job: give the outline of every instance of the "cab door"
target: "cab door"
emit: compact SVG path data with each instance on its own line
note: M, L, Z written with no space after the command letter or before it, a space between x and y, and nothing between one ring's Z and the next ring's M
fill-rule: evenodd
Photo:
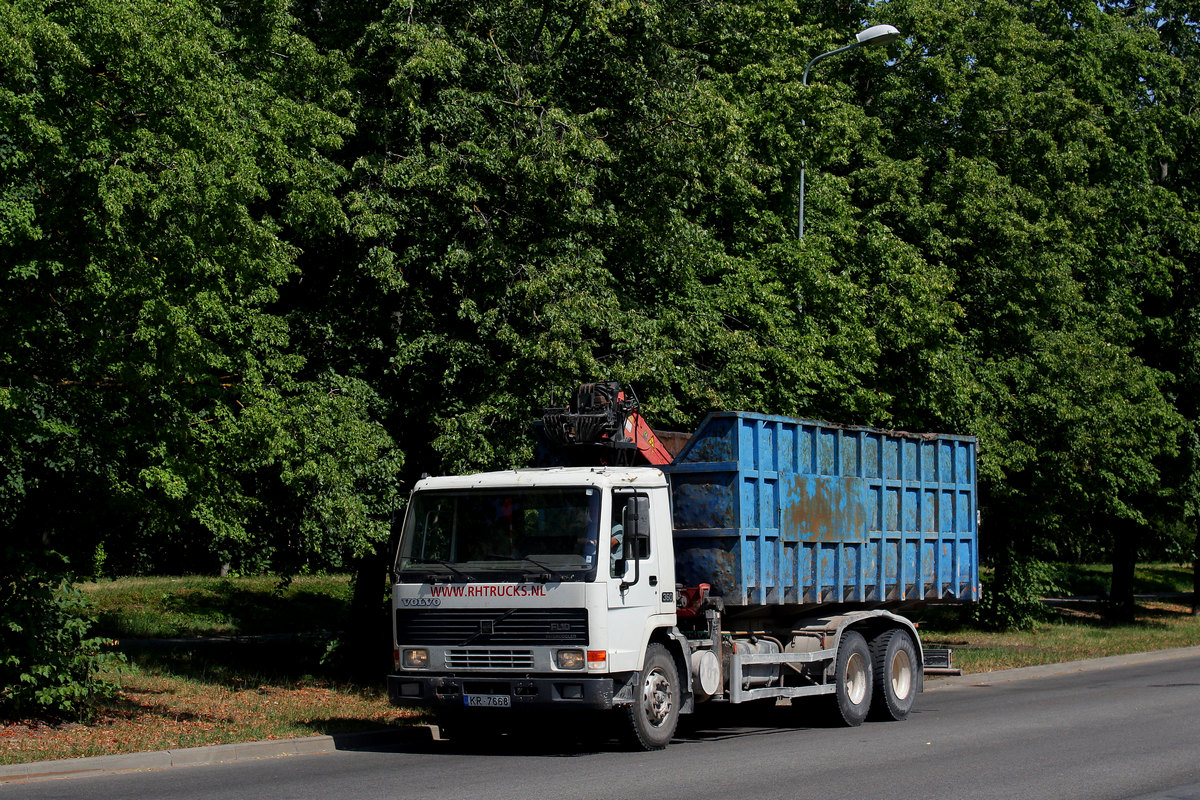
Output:
M607 527L601 526L600 540L609 544L607 566L602 560L599 569L608 569L608 603L609 607L610 667L614 672L640 668L641 650L647 628L651 626L651 617L664 611L674 613L673 556L669 549L658 545L663 540L653 534L654 526L661 522L654 513L649 494L644 491L620 489L612 492L611 512ZM635 513L641 518L641 535L637 537L632 518ZM671 560L671 569L664 570L662 558Z

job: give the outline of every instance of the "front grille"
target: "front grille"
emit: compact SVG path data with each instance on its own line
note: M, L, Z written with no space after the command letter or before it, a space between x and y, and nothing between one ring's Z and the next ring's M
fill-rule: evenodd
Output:
M515 650L498 650L466 649L464 650L446 650L445 661L447 669L533 669L534 660L531 651Z
M542 609L534 608L502 609L460 609L400 608L395 611L397 640L399 645L458 646L479 646L588 645L587 609Z

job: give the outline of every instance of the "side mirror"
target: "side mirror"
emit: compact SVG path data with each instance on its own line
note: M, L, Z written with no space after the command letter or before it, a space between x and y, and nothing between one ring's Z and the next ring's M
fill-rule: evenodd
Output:
M624 535L622 553L622 558L626 560L636 560L647 557L649 550L650 516L649 498L642 496L636 496L627 498L624 509Z

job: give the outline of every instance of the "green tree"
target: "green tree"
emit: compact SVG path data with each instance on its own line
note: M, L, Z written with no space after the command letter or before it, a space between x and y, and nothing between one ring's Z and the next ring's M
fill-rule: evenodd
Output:
M1141 340L1157 319L1151 300L1168 294L1174 260L1162 221L1182 208L1177 194L1155 183L1148 168L1164 151L1165 114L1153 87L1175 81L1180 71L1153 28L1087 4L936 4L910 0L879 8L751 2L705 6L458 2L389 5L347 52L355 70L357 134L345 152L354 169L346 205L352 226L322 263L304 263L313 301L301 305L332 369L364 378L392 403L389 421L409 458L410 473L525 464L530 452L526 424L552 387L609 375L636 382L659 424L689 427L708 409L736 406L870 423L979 432L995 552L1014 544L1033 557L1107 554L1129 569L1161 483L1160 464L1173 451L1179 419L1163 390L1168 375L1146 365ZM887 54L858 50L802 88L799 78L809 57L842 44L870 12L896 23L913 37ZM814 165L808 238L792 237L799 159Z
M1169 485L1176 488L1179 502L1168 510L1183 517L1184 536L1190 538L1194 571L1194 598L1200 598L1200 443L1197 433L1200 422L1200 213L1200 172L1196 168L1200 147L1200 6L1187 1L1123 7L1124 12L1145 27L1153 28L1168 54L1177 62L1179 69L1171 73L1172 80L1155 86L1155 95L1162 109L1165 144L1158 163L1160 184L1178 197L1180 205L1163 220L1174 262L1171 272L1169 296L1159 298L1161 323L1148 330L1146 346L1150 360L1170 375L1169 386L1177 407L1188 421L1182 441L1183 457L1174 464Z
M905 394L908 409L895 410L902 358L952 365L960 311L948 301L951 274L881 227L862 238L859 225L839 223L835 234L804 247L791 235L800 116L808 99L796 91L805 49L819 33L783 4L748 3L701 7L646 2L623 5L440 2L417 7L393 3L349 54L357 71L358 135L350 144L354 188L347 200L354 241L357 267L303 261L312 297L337 298L332 304L301 302L336 369L361 370L397 408L392 426L404 445L412 472L524 463L530 454L526 425L551 388L609 375L636 382L660 423L689 425L711 408L738 406L884 421L924 405ZM848 103L823 111L838 122L825 127L829 142L859 126L870 130L860 137L877 143L879 128L861 115L843 120ZM942 391L945 381L919 370L928 397ZM875 375L884 368L896 372L885 388Z
M284 293L293 332L309 364L366 381L390 406L386 424L405 453L407 485L421 473L523 465L532 455L530 424L552 393L584 380L614 377L635 383L657 425L690 428L709 410L736 407L880 423L921 419L927 402L938 405L927 417L966 421L963 391L944 379L953 370L965 382L949 272L877 224L865 238L833 208L831 232L807 245L794 239L795 173L803 113L827 120L825 145L852 131L868 150L879 145L880 127L835 91L810 98L797 90L806 51L825 45L831 36L785 3L704 4L448 2L391 3L357 35L344 24L308 20L310 37L345 51L352 67L355 133L340 155L350 171L347 233L306 244L298 274ZM379 606L382 554L361 564L358 620Z
M398 456L378 419L375 396L363 382L322 370L305 373L306 358L293 348L279 292L294 273L298 249L287 233L299 229L334 231L347 222L334 191L345 172L329 157L353 127L336 109L345 102L345 61L318 53L278 1L242 8L201 2L21 1L0 7L0 113L8 122L0 138L0 261L5 325L0 334L0 459L0 522L22 548L52 547L85 564L100 543L116 570L233 568L335 566L386 536Z
M80 564L102 544L112 569L359 567L359 610L380 609L389 515L417 474L526 464L533 451L528 426L553 389L600 377L633 381L659 426L690 428L707 410L736 407L889 426L979 433L989 551L1024 558L1112 558L1116 595L1125 595L1134 559L1195 511L1196 339L1196 14L1189 1L1149 6L1004 0L827 4L756 0L716 4L461 0L290 3L17 0L0 11L0 162L0 266L6 327L0 333L0 518L24 548L60 548ZM809 58L844 44L864 22L894 22L908 37L885 50L852 50L800 82ZM807 237L794 237L799 163L809 164Z
M908 0L887 7L897 25L914 36L910 53L896 64L883 97L893 141L888 151L914 176L900 202L885 202L873 210L932 261L946 264L953 274L954 297L964 310L965 352L980 391L973 429L982 436L990 547L999 554L1011 546L1035 557L1110 556L1114 562L1114 591L1121 609L1130 608L1132 568L1139 544L1147 537L1148 512L1160 501L1162 461L1174 451L1180 418L1165 390L1168 376L1145 363L1142 337L1157 324L1154 299L1167 292L1175 258L1169 238L1183 207L1178 196L1156 180L1167 139L1162 95L1179 79L1179 63L1165 50L1157 30L1114 10L1087 4L994 2L934 4Z

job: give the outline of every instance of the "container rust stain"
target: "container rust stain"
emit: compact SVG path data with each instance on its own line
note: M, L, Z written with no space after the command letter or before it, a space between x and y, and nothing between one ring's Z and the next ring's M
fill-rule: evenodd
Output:
M824 543L861 542L865 540L867 515L864 501L865 485L861 478L852 477L840 478L796 475L794 484L786 489L792 494L791 502L784 502L785 539Z

